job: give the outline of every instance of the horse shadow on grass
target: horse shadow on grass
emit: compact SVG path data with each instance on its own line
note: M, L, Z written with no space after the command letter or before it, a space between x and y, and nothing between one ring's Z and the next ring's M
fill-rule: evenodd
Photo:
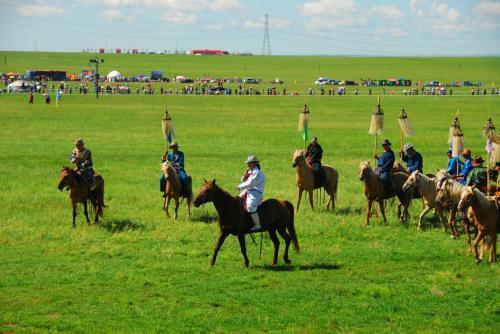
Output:
M354 208L350 207L344 207L346 208L342 208L336 209L335 213L339 215L350 215L354 214L356 215L360 215L365 213L365 210L362 208L358 207Z
M103 229L113 234L128 231L143 230L145 226L142 224L134 222L128 219L113 219L111 220L106 220L105 222L96 224L98 227Z
M192 222L197 223L213 224L217 222L217 216L209 213L201 213L203 214L196 215L192 215L189 220Z
M278 266L267 265L255 266L258 268L266 270L279 272L294 271L301 271L324 270L339 270L342 266L338 264L316 263L315 264L305 265L276 265Z

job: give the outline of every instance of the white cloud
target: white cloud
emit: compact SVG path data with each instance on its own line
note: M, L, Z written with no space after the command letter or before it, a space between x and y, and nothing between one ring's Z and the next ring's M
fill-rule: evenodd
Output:
M247 7L239 0L87 0L89 1L112 8L135 7L160 8L184 12L200 12L208 10L221 12L226 11L244 10Z
M297 6L298 11L300 15L307 16L337 16L354 15L358 10L355 0L317 0L315 1L310 1L303 4Z
M204 27L205 31L214 32L221 31L223 29L223 25L221 24L212 24Z
M296 7L299 14L308 17L308 20L304 23L305 27L312 30L325 29L332 29L336 27L366 25L368 21L366 13L364 13L359 10L355 0L316 0L307 2Z
M38 16L61 15L65 14L66 12L64 9L51 6L45 4L41 2L35 4L18 5L15 9L20 15L29 17Z
M495 2L488 0L483 0L485 1L481 1L475 6L474 10L479 13L485 15L500 15L500 2Z
M106 20L111 21L118 20L129 21L129 22L133 20L133 17L129 16L125 16L120 10L116 9L106 9L98 16Z
M268 23L270 28L281 29L288 28L292 26L292 21L287 19L283 19L271 17L269 17L269 21ZM247 29L260 29L264 28L265 23L263 18L260 20L247 20L245 21L243 26Z
M444 3L439 3L435 1L432 4L431 9L432 7L432 12L442 19L449 22L456 22L460 18L460 14L457 9L451 8L446 4Z
M181 11L172 12L168 11L170 12L165 12L163 16L162 17L163 20L167 22L179 24L192 24L197 22L197 15L191 13L179 12Z
M405 16L404 12L400 10L400 9L393 5L384 6L382 5L380 6L374 6L372 9L373 12L379 15L383 18L395 20L399 20L405 17Z

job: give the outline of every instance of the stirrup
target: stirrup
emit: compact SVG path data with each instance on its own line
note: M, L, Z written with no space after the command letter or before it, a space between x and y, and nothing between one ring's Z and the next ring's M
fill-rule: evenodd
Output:
M252 233L261 232L263 232L262 226L260 227L259 227L254 226L250 227L249 231Z

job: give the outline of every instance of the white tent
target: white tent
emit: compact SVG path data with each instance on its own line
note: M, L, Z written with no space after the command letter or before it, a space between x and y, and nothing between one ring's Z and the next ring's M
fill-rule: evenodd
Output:
M17 80L7 86L7 91L10 92L17 92L30 91L31 89L31 85L29 82L22 80Z
M118 71L114 70L114 71L109 72L107 76L107 81L112 82L110 81L115 81L121 78L122 76Z

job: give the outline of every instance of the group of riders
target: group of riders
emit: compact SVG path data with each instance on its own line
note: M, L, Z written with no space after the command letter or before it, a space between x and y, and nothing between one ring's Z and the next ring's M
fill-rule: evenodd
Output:
M492 181L496 182L500 166L498 161L494 170L488 170L483 166L484 160L479 155L472 158L472 151L467 148L462 151L463 162L458 156L452 156L452 149L447 152L449 160L447 170L456 180L464 185L475 185L481 192L487 192L488 187L487 180L488 172ZM265 175L261 170L258 158L254 155L249 155L246 161L247 168L237 188L245 210L250 214L254 224L250 231L255 232L261 231L262 227L257 209L262 201L265 187ZM386 138L381 145L384 151L380 157L376 153L374 157L377 161L377 172L380 176L384 198L392 197L396 191L392 181L392 177L395 155L391 147L391 142ZM69 161L75 165L75 169L83 178L92 192L96 187L91 151L85 148L83 139L77 139ZM185 162L184 153L180 151L178 143L174 141L169 146L169 150L162 156L162 162L168 162L176 171L180 179L183 197L188 197L191 187L191 179L185 170ZM321 163L323 150L316 137L313 137L305 152L307 163L314 173L316 187L322 187L326 181L326 175ZM408 172L412 173L416 171L423 172L423 156L414 149L413 145L407 143L399 153L402 161L406 163ZM160 190L164 195L167 181L163 173L160 178Z

